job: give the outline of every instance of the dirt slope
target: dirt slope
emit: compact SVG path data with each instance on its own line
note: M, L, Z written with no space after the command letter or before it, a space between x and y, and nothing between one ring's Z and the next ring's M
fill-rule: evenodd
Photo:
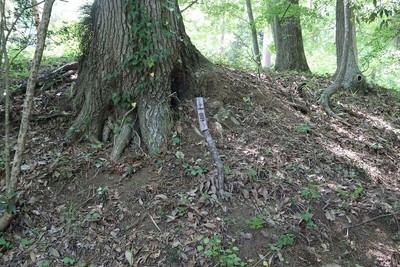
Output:
M69 111L68 84L35 97L34 118L32 122L23 178L20 188L22 196L17 218L0 240L1 266L148 266L243 266L396 266L400 258L397 248L400 244L399 223L400 133L400 99L382 88L371 89L368 93L341 93L333 98L334 109L352 126L346 125L324 114L318 104L318 91L329 83L330 79L268 73L260 76L233 69L223 68L217 83L207 85L204 97L208 122L225 166L226 182L229 199L224 201L215 195L211 182L216 173L207 145L197 131L197 119L190 103L180 103L175 112L177 123L170 143L157 158L150 157L143 151L127 150L120 163L109 161L110 146L86 143L67 145L63 135L73 118L57 112ZM13 115L14 133L17 131L21 99L17 97ZM61 115L47 118L43 116L52 113Z

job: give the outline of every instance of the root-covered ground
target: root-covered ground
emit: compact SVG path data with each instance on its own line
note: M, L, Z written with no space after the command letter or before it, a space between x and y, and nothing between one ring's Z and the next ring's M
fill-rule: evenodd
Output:
M399 97L381 88L375 88L366 93L341 92L332 99L333 108L350 126L327 116L318 104L319 91L331 82L327 78L271 73L257 75L224 67L213 90L204 94L208 123L224 163L228 200L220 199L214 192L211 181L217 174L206 142L199 133L196 115L190 102L182 102L175 110L176 125L167 148L156 157L150 157L144 152L128 148L119 163L109 160L111 144L78 143L71 146L64 141L64 135L72 121L69 96L71 88L66 84L36 96L19 191L21 195L17 216L0 240L1 266L110 266L361 266L398 266L400 255L397 249L400 244L400 102ZM20 95L15 99L13 113L14 141L18 128L22 99ZM4 106L1 106L1 133L3 137Z

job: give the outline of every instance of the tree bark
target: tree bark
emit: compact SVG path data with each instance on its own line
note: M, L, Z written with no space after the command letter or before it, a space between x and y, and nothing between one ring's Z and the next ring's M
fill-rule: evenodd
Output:
M349 13L349 23L348 27L351 34L348 36L349 40L348 39L349 44L346 70L343 83L343 88L346 90L351 89L352 91L356 91L360 89L364 89L366 85L366 82L364 77L359 69L358 65L356 44L356 34L354 22L354 17L353 12L350 6ZM344 49L345 29L344 0L336 0L336 47L337 65L337 69L334 77L337 76L341 67L341 62L343 58L342 55Z
M79 74L75 99L75 107L80 113L66 135L71 141L86 138L96 141L106 141L101 139L104 125L107 119L115 122L123 116L133 103L137 103L138 108L125 123L131 123L136 121L134 116L138 116L141 136L143 142L151 153L156 153L162 148L170 131L172 122L171 113L171 103L173 99L181 99L195 95L196 71L203 66L211 66L210 62L204 58L192 44L185 31L182 19L177 1L157 0L139 0L124 6L124 1L95 0L92 7L90 35L91 39L79 64ZM117 133L121 124L116 123ZM126 142L120 138L113 138Z
M259 68L261 67L261 57L258 40L257 31L254 19L252 7L251 2L251 0L246 0L246 4L249 21L250 26L252 35L253 52L255 60L256 63Z
M299 4L299 0L286 0L287 5L285 9L280 11L274 18L273 23L274 40L276 49L276 55L275 70L287 70L310 71L305 55L300 20L300 15L297 11L293 11L293 7Z

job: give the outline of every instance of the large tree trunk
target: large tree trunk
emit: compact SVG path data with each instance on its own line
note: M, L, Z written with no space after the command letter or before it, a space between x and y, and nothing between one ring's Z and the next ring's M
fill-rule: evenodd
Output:
M350 22L348 26L351 34L349 36L349 42L348 57L345 75L344 74L343 89L350 89L354 91L365 88L366 83L364 77L359 69L357 62L356 34L354 22L354 17L351 7L349 11ZM334 76L337 77L341 64L342 58L342 54L344 50L343 43L344 45L345 27L344 8L344 4L343 0L336 0L336 48L337 64L337 68L336 72Z
M276 70L286 70L309 71L309 67L307 63L304 50L300 19L300 15L298 11L294 11L293 7L299 4L299 0L287 0L286 8L274 17L273 25L274 39L276 50L276 59L275 66Z
M201 67L211 65L195 48L186 34L177 1L157 0L122 1L96 0L92 7L90 31L88 35L91 39L81 60L75 100L75 104L79 114L75 121L67 133L67 137L73 140L85 138L97 141L106 141L107 135L102 134L107 120L113 122L114 132L120 131L126 138L122 142L126 142L130 135L124 130L132 129L138 117L141 137L151 153L157 152L164 144L171 127L171 103L173 99L180 99L195 96L196 71ZM133 103L137 103L138 109L134 110Z

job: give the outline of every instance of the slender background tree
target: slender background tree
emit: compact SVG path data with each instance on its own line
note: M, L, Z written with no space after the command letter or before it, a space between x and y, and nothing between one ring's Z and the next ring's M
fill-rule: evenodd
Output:
M250 26L251 30L252 40L253 47L253 51L256 63L259 68L261 67L261 56L259 47L258 36L257 30L253 14L252 3L251 5L251 0L246 0L246 4L249 21Z
M341 6L344 10L337 10L343 14L343 18L344 28L343 26L344 33L343 40L342 38L343 44L342 43L343 50L341 56L340 64L338 67L338 72L335 78L333 83L323 91L321 98L321 103L327 113L332 116L339 119L341 118L335 114L331 108L329 102L332 95L338 90L343 87L344 87L347 70L348 66L348 62L350 57L351 44L352 44L351 40L352 36L351 23L351 8L348 0L344 0L344 4ZM337 1L343 1L339 0Z
M39 68L44 50L48 27L50 20L52 8L55 0L45 0L42 18L39 25L37 36L37 42L34 56L32 62L23 106L23 110L15 152L10 175L7 179L7 201L13 203L15 200L18 182L21 172L21 168L29 124L29 120L33 103L33 99ZM14 214L11 210L6 209L3 213L0 219L0 231L4 231L6 227L10 224ZM7 55L5 47L6 43L6 39L3 31L2 35L3 45L3 54ZM5 152L9 154L9 151ZM6 63L8 64L8 59Z
M345 73L344 77L343 86L344 89L350 89L354 90L361 89L365 87L365 79L358 66L358 59L357 46L356 33L354 21L354 14L352 10L354 6L350 6L348 12L349 20L348 25L350 33L351 33L348 37L348 48L347 65L345 69ZM336 42L335 40L336 47L337 69L334 76L338 75L341 68L343 58L342 54L345 49L345 25L344 0L336 0Z

